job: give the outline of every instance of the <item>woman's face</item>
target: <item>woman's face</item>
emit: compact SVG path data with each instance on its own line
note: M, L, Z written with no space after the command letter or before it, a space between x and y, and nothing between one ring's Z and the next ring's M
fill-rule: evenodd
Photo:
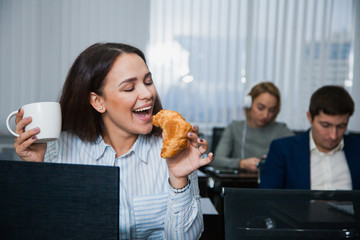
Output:
M125 136L136 134L147 134L151 132L152 128L152 113L157 94L156 89L153 83L152 77L146 64L141 57L136 54L123 54L118 57L109 73L108 73L104 87L102 100L105 111L102 115L107 132L111 132L114 131Z
M267 125L272 121L277 112L277 101L276 97L271 94L266 92L259 95L254 99L251 108L249 112L250 116L250 118L248 124L250 127L257 128L265 127Z

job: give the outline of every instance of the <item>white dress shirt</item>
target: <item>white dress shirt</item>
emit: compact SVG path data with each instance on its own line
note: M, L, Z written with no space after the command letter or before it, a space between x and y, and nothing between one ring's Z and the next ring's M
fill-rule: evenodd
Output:
M80 164L118 166L120 170L120 202L119 227L120 239L198 239L203 229L203 219L201 209L197 175L196 171L190 175L190 187L184 192L175 194L168 182L168 169L166 160L161 158L160 155L162 144L162 138L154 136L151 137L140 135L129 151L125 154L116 158L116 154L112 147L104 142L100 136L95 143L82 142L76 135L63 132L60 139L56 141L48 143L47 150L45 157L45 162Z
M310 155L311 186L311 190L352 190L352 182L350 173L349 169L343 149L344 145L343 138L339 145L329 152L328 153L320 152L317 147L310 131Z

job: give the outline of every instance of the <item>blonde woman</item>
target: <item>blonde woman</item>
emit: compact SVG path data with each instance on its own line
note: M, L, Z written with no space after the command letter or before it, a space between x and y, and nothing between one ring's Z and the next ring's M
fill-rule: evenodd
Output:
M227 168L240 170L244 170L252 172L257 172L257 166L263 156L267 154L271 141L275 139L293 135L293 134L288 128L285 123L280 123L275 121L277 116L280 111L281 101L280 93L277 87L271 82L261 82L253 87L249 94L252 100L251 106L246 109L246 120L237 121L233 121L224 131L215 152L214 159L212 166L219 168Z

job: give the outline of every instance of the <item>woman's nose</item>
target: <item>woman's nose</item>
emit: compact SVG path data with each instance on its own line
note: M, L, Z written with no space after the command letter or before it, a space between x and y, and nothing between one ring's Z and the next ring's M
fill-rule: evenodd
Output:
M144 84L142 84L139 91L139 97L143 99L151 98L152 97L152 93L148 87Z
M269 118L271 113L270 112L269 110L265 110L263 115L267 120Z

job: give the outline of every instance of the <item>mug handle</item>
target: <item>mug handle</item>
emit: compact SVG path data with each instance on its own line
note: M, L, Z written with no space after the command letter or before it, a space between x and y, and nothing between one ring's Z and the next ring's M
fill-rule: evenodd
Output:
M6 123L6 125L10 133L16 137L19 137L19 134L16 133L11 129L10 124L10 119L18 113L18 111L13 111L15 112L10 113L7 118Z

